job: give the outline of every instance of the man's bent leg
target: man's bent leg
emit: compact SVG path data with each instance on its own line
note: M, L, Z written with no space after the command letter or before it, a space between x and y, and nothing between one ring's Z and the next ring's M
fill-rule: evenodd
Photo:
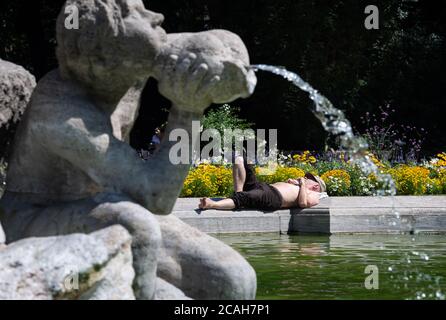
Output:
M235 158L233 166L233 176L234 190L235 192L239 192L243 191L243 188L245 184L246 178L246 171L244 163L245 162L243 157L240 156Z

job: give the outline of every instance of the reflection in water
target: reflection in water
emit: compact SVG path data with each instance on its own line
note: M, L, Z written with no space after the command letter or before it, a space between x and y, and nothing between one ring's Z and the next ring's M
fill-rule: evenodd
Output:
M446 235L421 235L415 236L407 235L344 235L322 236L294 236L274 234L245 234L243 235L218 235L217 238L232 246L245 256L256 270L258 279L258 299L445 299L446 285ZM376 265L379 270L379 290L366 290L364 282L367 275L363 272L368 265Z

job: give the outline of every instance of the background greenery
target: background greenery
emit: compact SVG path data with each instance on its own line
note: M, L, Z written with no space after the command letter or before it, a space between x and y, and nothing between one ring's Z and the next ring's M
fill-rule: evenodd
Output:
M253 62L282 65L297 72L344 110L358 130L366 130L359 118L367 112L378 112L378 108L388 104L397 111L391 117L393 122L426 128L423 152L430 155L443 151L446 145L444 130L445 89L446 23L446 1L427 1L378 0L373 2L380 10L380 30L367 31L364 27L364 8L369 2L354 0L193 0L184 1L163 0L144 1L149 9L163 13L167 17L164 26L168 32L195 31L217 28L228 29L240 35L249 49ZM266 74L259 74L259 84L253 97L235 104L241 107L241 116L261 128L279 128L279 148L287 150L324 150L326 136L319 124L306 108L310 102L306 96L282 80ZM0 57L25 66L39 78L56 66L54 27L55 20L64 0L3 0L0 4ZM132 135L132 144L137 148L144 146L151 137L153 128L165 121L168 102L156 94L156 84L151 80L144 95L142 112Z

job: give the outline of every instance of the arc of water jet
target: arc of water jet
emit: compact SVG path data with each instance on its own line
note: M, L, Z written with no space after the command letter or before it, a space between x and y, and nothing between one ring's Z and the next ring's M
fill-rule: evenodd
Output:
M340 147L350 152L352 161L357 165L363 173L367 175L374 174L379 182L383 183L383 190L378 190L378 195L396 195L396 188L395 183L390 175L381 173L378 167L373 162L367 154L368 148L368 144L361 138L354 135L351 124L342 111L334 107L332 103L327 98L321 94L305 81L297 74L289 71L283 67L271 66L263 64L249 66L253 71L266 71L280 76L284 78L300 89L308 93L310 98L315 103L311 111L320 121L323 127L327 132L340 138Z

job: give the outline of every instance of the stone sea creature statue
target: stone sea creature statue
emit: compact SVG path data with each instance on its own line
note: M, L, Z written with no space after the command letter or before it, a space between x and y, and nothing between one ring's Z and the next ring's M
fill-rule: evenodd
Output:
M188 296L195 299L254 299L256 291L256 275L252 267L233 249L185 224L173 216L169 216L188 173L189 165L173 165L169 159L169 150L177 141L164 140L159 151L147 162L142 161L128 144L130 132L138 113L141 92L148 78L153 77L158 81L160 93L172 101L166 136L174 129L181 128L190 133L193 120L199 120L208 106L214 102L229 102L234 99L251 95L257 82L253 71L246 67L250 65L247 50L239 37L227 31L215 30L209 32L167 35L161 27L163 16L146 9L141 0L68 0L57 21L57 54L59 68L50 72L38 83L17 132L7 174L7 189L0 202L0 217L6 236L7 243L30 237L43 237L75 233L90 233L112 225L122 225L132 236L133 267L135 271L134 292L137 299L153 299L158 276L181 290ZM65 7L75 5L79 10L79 29L65 29Z

